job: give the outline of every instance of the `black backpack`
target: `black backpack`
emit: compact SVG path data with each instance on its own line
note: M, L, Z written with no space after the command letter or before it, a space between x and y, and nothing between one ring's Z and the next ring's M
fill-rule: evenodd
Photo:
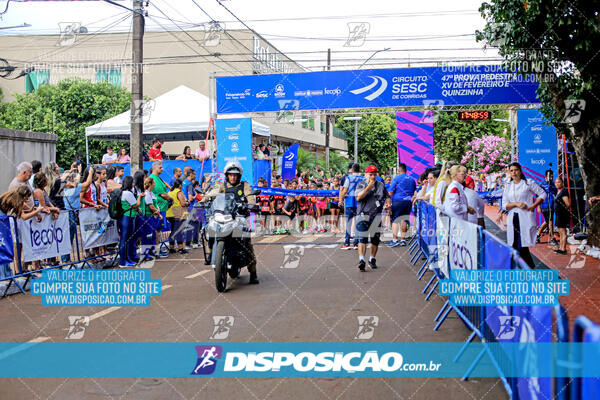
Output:
M115 220L121 219L124 214L124 211L122 207L121 197L122 193L122 189L118 189L113 191L112 190L109 201L108 210L109 216L113 219L117 219Z

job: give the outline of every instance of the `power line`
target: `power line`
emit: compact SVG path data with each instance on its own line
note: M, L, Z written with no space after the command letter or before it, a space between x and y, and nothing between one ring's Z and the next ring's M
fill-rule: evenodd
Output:
M180 27L176 24L175 24L177 27L191 39L196 43L206 50L209 54L205 55L207 56L211 56L210 52L206 49L206 47L201 44L187 32ZM155 5L153 5L157 10L167 18L173 22L171 18L165 14L162 10ZM183 42L184 44L195 52L200 55L202 55L190 46ZM217 56L219 59L229 65L229 63L221 58L221 57ZM221 68L222 70L222 67L212 62L215 65ZM232 68L236 69L235 67Z
M500 57L474 58L453 57L443 58L412 58L389 58L377 60L372 60L369 65L395 65L408 62L413 63L419 63L423 62L432 63L455 62L486 62L505 61ZM81 68L88 68L100 64L108 64L117 62L123 60L116 60L99 60L66 62L41 62L45 65L59 67L68 67L81 66ZM197 60L181 61L165 57L162 61L150 62L144 62L143 65L151 66L158 65L176 65L199 64L209 63L214 65L214 61L206 60ZM353 64L332 64L333 67L360 65L365 60L362 58L347 58L334 60L338 62L357 62ZM248 59L240 59L238 60L227 60L231 63L248 63ZM26 61L18 60L6 59L12 63L32 63ZM301 60L304 62L323 62L322 58L312 60ZM119 64L123 65L130 65L132 61L128 60ZM314 66L310 68L320 68L323 66ZM237 72L246 72L241 70L236 69Z
M116 21L107 25L106 27L80 41L75 41L75 43L69 46L66 46L56 50L48 52L37 57L41 59L50 57L71 49L84 43L88 41L102 33L106 30L109 29L116 24L120 23L129 17L129 14L126 15L120 18Z
M455 11L442 11L397 13L373 14L344 15L332 16L321 16L299 17L287 17L263 19L247 19L248 22L269 22L294 21L317 20L330 20L341 19L364 18L390 18L417 17L457 15L478 14L480 13L478 11L468 10L459 10ZM234 20L229 22L235 22Z
M224 33L232 39L241 45L249 51L249 54L252 54L252 50L248 47L242 42L238 39L234 37L225 29L224 28ZM211 21L211 23L215 23L218 25L219 23L202 8L196 1L197 0L191 0L193 4L197 6ZM253 32L255 31L250 30Z

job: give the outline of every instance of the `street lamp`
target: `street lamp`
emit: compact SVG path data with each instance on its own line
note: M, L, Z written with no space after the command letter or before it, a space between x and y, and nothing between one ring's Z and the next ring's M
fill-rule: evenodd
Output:
M354 143L354 163L358 163L358 137L357 133L358 129L358 122L363 118L360 116L356 116L352 117L344 117L343 120L350 121L355 121Z
M374 57L377 53L390 50L392 48L386 47L388 48L381 49L376 51L361 64L357 69L359 69L367 63L370 59Z

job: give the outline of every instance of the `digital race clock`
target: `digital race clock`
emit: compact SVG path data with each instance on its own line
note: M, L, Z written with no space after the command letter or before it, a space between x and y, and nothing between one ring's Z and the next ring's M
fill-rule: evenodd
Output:
M458 113L458 119L461 120L489 120L491 117L491 113L488 111L462 111Z

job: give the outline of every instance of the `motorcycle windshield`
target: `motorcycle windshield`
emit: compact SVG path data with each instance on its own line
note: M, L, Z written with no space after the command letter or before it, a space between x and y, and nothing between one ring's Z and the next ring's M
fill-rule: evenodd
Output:
M231 193L219 193L215 198L212 203L212 212L218 212L224 214L232 214L235 202L235 196Z

